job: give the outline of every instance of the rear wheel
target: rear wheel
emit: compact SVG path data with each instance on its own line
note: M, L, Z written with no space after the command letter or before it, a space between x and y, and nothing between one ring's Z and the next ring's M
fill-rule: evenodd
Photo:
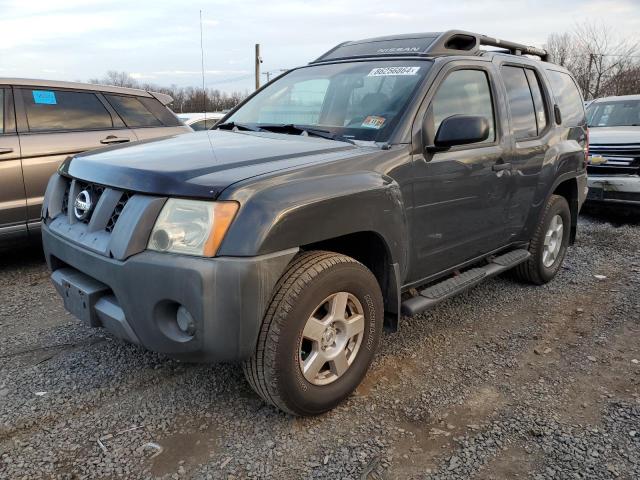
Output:
M569 206L565 198L557 195L552 195L547 203L541 220L534 233L529 249L531 256L527 261L517 266L514 271L517 278L524 281L536 284L545 284L554 278L561 266L567 251L571 227L571 214Z
M379 286L374 276L366 267L350 257L330 252L313 251L299 254L277 284L275 293L264 319L254 356L245 362L243 368L246 377L252 387L264 400L289 413L300 415L313 415L322 413L334 407L354 390L363 378L373 358L381 334L383 317L383 302Z

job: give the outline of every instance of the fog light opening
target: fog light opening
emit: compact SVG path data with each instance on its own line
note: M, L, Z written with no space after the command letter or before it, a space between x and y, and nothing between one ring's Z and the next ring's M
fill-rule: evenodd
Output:
M192 337L195 333L195 329L196 329L194 320L192 316L189 312L184 306L180 306L177 310L176 315L176 322L179 330L183 333Z

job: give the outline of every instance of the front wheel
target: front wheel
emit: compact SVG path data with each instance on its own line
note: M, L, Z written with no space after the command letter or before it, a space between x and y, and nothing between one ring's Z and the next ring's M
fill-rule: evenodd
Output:
M366 267L352 258L331 252L314 251L303 253L296 257L275 288L275 293L264 318L255 354L243 364L244 373L251 386L264 400L289 413L297 415L315 415L330 410L350 394L361 382L374 356L381 335L383 319L383 300L376 278Z
M560 268L565 257L569 242L571 226L571 214L569 206L565 198L557 195L552 195L546 205L540 222L536 228L529 249L531 255L529 259L515 268L516 277L524 281L540 285L548 282L554 278Z

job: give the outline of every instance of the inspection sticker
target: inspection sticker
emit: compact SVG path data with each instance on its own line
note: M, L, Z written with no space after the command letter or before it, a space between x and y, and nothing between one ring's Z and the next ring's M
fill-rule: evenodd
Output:
M394 66L392 67L381 67L375 68L370 71L368 75L369 77L386 76L412 75L416 75L420 68L419 66Z
M34 102L37 104L57 105L57 102L55 92L49 91L34 90L32 91Z
M385 118L384 117L374 116L367 116L364 120L362 124L362 127L368 128L379 129L382 127L385 122Z

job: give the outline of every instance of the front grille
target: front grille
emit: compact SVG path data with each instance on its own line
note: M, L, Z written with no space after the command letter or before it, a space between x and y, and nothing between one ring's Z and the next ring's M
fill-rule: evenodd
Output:
M589 148L590 157L596 156L595 162L592 158L587 170L591 174L601 175L616 174L634 174L640 172L640 144L617 144L613 145L601 144L595 145L591 144ZM597 158L601 156L604 161Z
M96 210L99 200L106 190L116 190L98 184L77 180L74 189L71 188L72 184L72 180L67 180L65 183L61 206L61 211L66 217L71 213L73 217L73 211L75 199L81 191L87 191L91 198L92 208L88 216L82 219L75 217L79 223L89 224ZM117 190L121 195L115 206L111 212L104 229L108 233L112 232L127 203L134 194L130 192Z
M66 215L68 215L68 211L69 197L71 182L67 180L64 193L62 200L62 202L61 211Z
M95 184L77 181L78 185L78 192L87 191L91 198L93 204L93 208L90 212L88 216L80 221L88 224L90 221L94 211L97 204L101 196L105 189L103 186Z
M116 205L106 226L105 229L107 232L111 233L117 222L119 217L131 196L130 192L123 192L120 199Z

